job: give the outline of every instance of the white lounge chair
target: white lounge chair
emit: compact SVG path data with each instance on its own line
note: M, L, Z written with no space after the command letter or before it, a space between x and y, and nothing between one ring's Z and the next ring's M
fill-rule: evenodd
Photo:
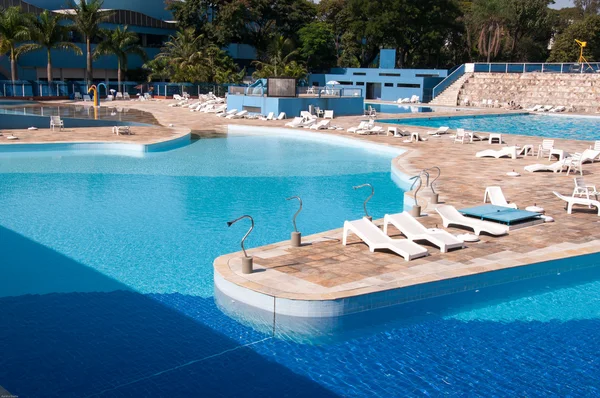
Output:
M74 100L82 100L82 96L80 92L74 92Z
M85 94L83 96L83 100L84 102L88 102L92 101L91 97L89 96L91 95Z
M282 120L286 119L286 113L284 112L280 112L277 118L277 120Z
M484 195L484 199L483 201L485 204L489 200L491 204L499 206L507 207L515 209L519 209L517 205L513 203L508 203L502 191L501 187L497 186L491 186L486 188Z
M270 112L266 117L262 117L259 119L267 121L273 120L274 116L274 112Z
M428 131L427 134L430 135L436 135L434 136L446 134L449 132L449 127L445 126L443 126L439 128L435 131Z
M361 130L356 130L356 134L362 135L381 134L387 134L387 133L383 128L382 126L374 126L369 128Z
M131 98L129 93L125 92L124 94L123 92L123 99L126 100L130 100Z
M553 108L553 106L551 105L547 105L545 106L544 106L537 111L540 112L547 112L552 110Z
M122 101L123 97L123 93L121 92L117 92L115 96L115 97L117 100L121 99Z
M575 185L572 196L575 197L584 197L589 200L591 195L595 197L599 194L597 191L595 186L586 184L582 177L575 177L574 180Z
M62 130L64 127L64 121L59 117L61 116L50 116L50 127L53 132L55 128L55 127L59 127L59 131L63 131Z
M323 118L326 119L333 119L334 117L334 111L332 110L325 110L324 113Z
M550 171L556 173L561 173L565 166L565 160L561 160L554 163L547 165L549 164L536 164L525 166L524 169L529 172L535 172Z
M347 130L347 132L354 133L355 133L359 130L364 130L368 128L369 128L369 124L371 124L371 122L363 121L361 121L357 127L352 127Z
M217 114L222 113L226 111L227 105L223 104L223 105L216 106L206 111L208 112L205 113L215 113Z
M451 205L439 205L436 210L442 219L444 227L447 227L451 225L457 225L467 227L473 229L475 234L478 235L482 232L497 236L507 234L509 231L509 226L481 220L475 218L467 217L463 215Z
M361 239L369 248L372 253L376 250L387 249L403 257L407 261L428 255L427 249L407 239L393 239L388 236L374 224L366 218L362 219L353 221L345 221L343 231L343 239L342 244L347 246L347 238L349 233L353 233Z
M580 205L587 206L589 209L592 205L598 209L598 214L600 217L600 202L596 200L586 199L588 198L574 197L570 197L562 195L557 192L553 191L553 194L557 196L560 199L566 202L566 208L568 214L572 214L572 210L574 205Z
M183 97L178 94L174 94L173 97L174 100L180 101L184 99Z
M215 116L221 117L225 117L236 114L239 111L236 109L232 109L228 111L220 114L218 114Z
M554 140L550 139L543 139L542 144L538 147L538 151L537 158L544 157L548 154L548 160L550 160L551 153L554 148Z
M243 110L235 114L231 114L226 116L227 119L237 119L242 118L249 113L248 112L247 110Z
M388 230L388 225L392 223L408 240L415 241L423 240L428 241L440 248L440 252L444 253L451 249L464 247L464 242L448 232L443 230L438 229L432 230L425 227L408 213L405 212L391 215L385 214L383 230L387 236Z
M310 126L309 128L313 130L315 130L328 129L331 122L331 120L323 120L319 122Z
M113 126L112 130L113 132L113 134L120 135L131 135L132 133L130 127L131 126Z
M459 143L464 144L466 141L467 143L471 142L470 135L467 134L464 129L460 128L459 128L454 138L454 143Z
M550 112L563 112L567 109L566 108L565 106L558 106L550 110Z
M540 108L544 107L541 105L535 105L534 107L526 109L526 111L533 112L537 112Z
M304 119L302 123L301 122L301 127L308 128L313 125L317 123L317 119L315 118L307 118L309 119Z
M517 146L508 146L510 147L505 147L499 150L494 150L490 149L482 151L476 153L476 157L480 158L483 157L493 157L497 159L503 157L509 157L513 159L517 158Z
M304 120L302 117L295 117L292 121L285 124L286 127L300 127L302 124Z

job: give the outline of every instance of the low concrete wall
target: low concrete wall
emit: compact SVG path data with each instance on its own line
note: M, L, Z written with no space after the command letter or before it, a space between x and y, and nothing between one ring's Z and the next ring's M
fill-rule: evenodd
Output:
M323 110L334 110L334 116L339 116L362 115L364 112L364 97L324 98L312 98L308 97L288 98L236 95L231 95L227 97L227 110L236 109L241 110L247 107L252 107L259 108L260 113L266 115L272 111L276 116L281 112L285 112L288 118L299 116L301 111L307 111L310 104L314 107L318 107Z

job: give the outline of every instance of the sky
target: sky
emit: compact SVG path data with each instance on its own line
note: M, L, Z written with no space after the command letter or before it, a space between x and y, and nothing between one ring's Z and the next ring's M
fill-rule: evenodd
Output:
M555 0L555 4L551 7L554 8L558 8L556 9L567 7L572 7L573 5L573 1L571 0Z

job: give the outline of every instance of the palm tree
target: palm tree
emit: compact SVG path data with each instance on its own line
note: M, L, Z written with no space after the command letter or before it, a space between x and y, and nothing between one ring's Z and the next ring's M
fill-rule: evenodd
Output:
M488 64L493 57L497 56L501 48L502 42L502 38L507 18L507 6L505 0L479 0L473 2L473 17L479 33L479 37L477 47L480 53L487 57Z
M272 76L283 76L290 72L297 74L302 74L300 70L302 67L291 59L298 54L298 50L294 48L294 44L289 38L285 38L282 36L277 36L270 43L267 50L267 57L266 61L252 61L257 66L257 70L252 76L256 78L262 78Z
M68 34L71 29L59 23L67 17L61 14L55 14L45 9L39 16L39 18L34 20L31 29L31 39L36 42L33 46L46 49L47 55L47 77L50 91L52 79L53 81L51 51L53 49L59 49L70 50L80 56L82 53L81 49L73 43L68 41Z
M77 2L72 2L72 7L75 13L68 16L74 22L74 28L83 35L86 45L86 58L87 62L86 73L86 80L89 84L93 78L92 73L92 61L91 40L100 33L100 24L109 20L113 12L102 10L103 0L81 0Z
M174 36L170 36L169 40L165 44L157 58L158 59L167 59L172 69L173 74L171 75L173 81L197 81L197 77L203 74L204 63L202 63L204 50L206 46L204 35L196 35L194 28L188 28L177 32Z
M170 78L172 72L167 58L163 57L158 57L145 63L141 66L148 71L148 82L151 82L153 80L165 81L165 80Z
M139 36L134 32L128 31L125 25L122 29L118 27L114 30L102 30L100 32L102 39L96 48L93 55L95 59L103 55L115 55L117 59L118 86L118 90L122 91L121 83L122 81L122 71L127 70L128 54L134 54L139 55L145 62L146 54L139 42Z
M23 54L36 48L34 44L17 44L30 39L30 34L27 27L29 19L28 14L22 13L20 7L10 7L0 13L0 54L8 54L11 66L11 79L13 82L17 80L17 60Z

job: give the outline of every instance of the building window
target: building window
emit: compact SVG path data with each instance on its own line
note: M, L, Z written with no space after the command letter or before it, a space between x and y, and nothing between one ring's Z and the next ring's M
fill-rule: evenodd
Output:
M339 84L342 85L352 85L354 84L350 81L340 81Z
M417 74L414 76L419 77L439 77L439 74Z
M356 82L355 85L360 86L364 86L365 83L363 82Z
M364 72L353 72L353 75L358 76L364 76L367 74Z
M379 76L395 77L399 77L402 75L399 73L379 73Z
M420 88L420 85L418 84L411 84L397 83L397 87L408 88Z
M387 87L393 87L393 83L385 83L384 86Z

